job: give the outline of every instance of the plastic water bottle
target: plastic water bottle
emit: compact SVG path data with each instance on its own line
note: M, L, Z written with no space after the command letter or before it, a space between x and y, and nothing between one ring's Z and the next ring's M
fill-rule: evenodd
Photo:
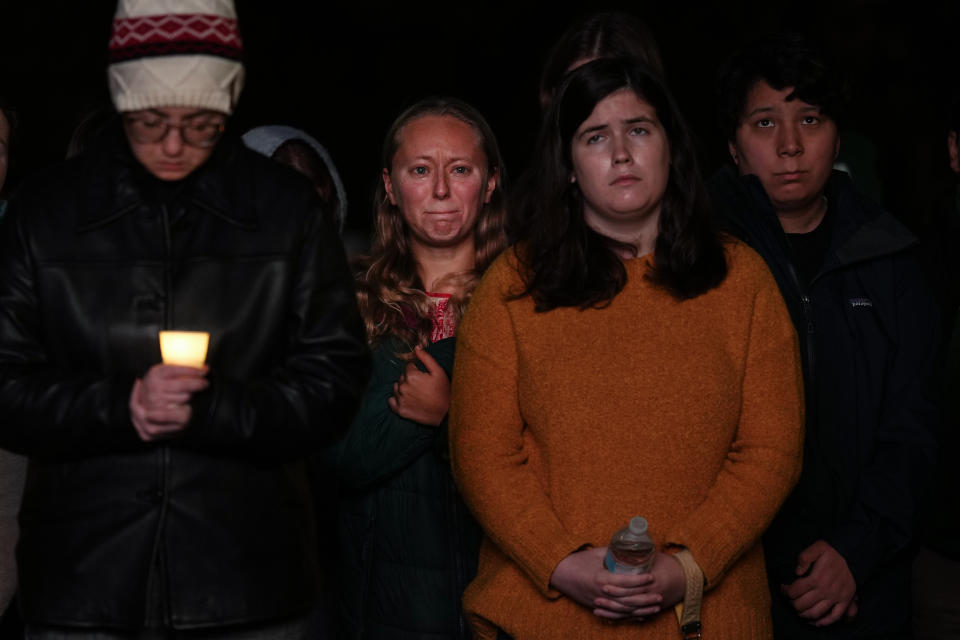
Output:
M613 573L628 574L636 574L648 572L654 563L656 552L656 548L652 540L647 533L648 524L645 518L638 516L632 518L627 527L616 532L610 541L604 563L605 568Z

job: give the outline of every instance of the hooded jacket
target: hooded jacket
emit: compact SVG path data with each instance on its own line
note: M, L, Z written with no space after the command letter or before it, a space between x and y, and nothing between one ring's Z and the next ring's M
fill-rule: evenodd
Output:
M241 138L247 147L266 157L270 158L283 144L292 140L299 140L306 143L314 150L325 166L330 176L336 195L337 204L334 214L338 228L342 232L347 214L347 194L341 178L328 151L314 137L299 129L282 125L269 125L255 128L248 131Z
M312 508L302 457L336 437L347 426L364 387L370 363L350 277L334 225L321 215L318 200L306 181L225 137L205 163L179 184L159 183L134 160L119 126L103 132L91 149L22 187L0 230L0 446L31 456L20 518L20 601L27 624L143 628L150 584L162 594L165 626L188 628L277 620L306 613L313 605L316 565ZM191 420L182 433L160 443L139 440L127 408L133 381L161 360L156 333L161 329L209 330L209 388L193 396Z
M833 217L829 249L818 273L805 285L798 279L788 240L757 176L738 177L731 166L716 174L709 187L721 228L748 243L763 257L779 285L800 338L807 401L807 429L802 477L767 533L764 541L775 609L786 613L775 617L775 631L813 637L820 632L793 614L778 585L793 582L798 554L815 541L823 538L843 556L857 584L860 611L855 621L835 628L847 638L902 630L909 619L909 568L919 505L928 485L936 448L935 435L937 416L933 382L939 333L937 310L913 253L917 241L897 220L855 191L846 173L834 172L827 185L828 215Z

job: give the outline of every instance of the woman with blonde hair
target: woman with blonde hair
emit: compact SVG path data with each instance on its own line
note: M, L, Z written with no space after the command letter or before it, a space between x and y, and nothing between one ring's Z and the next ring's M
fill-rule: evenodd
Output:
M384 144L381 179L375 197L375 227L371 253L358 279L359 301L374 356L374 372L359 414L333 454L340 487L341 603L343 638L467 638L467 629L460 612L460 595L475 571L479 532L453 486L447 451L446 423L456 327L479 277L505 245L503 195L504 170L497 144L489 125L473 107L448 97L423 100L404 111L391 126Z

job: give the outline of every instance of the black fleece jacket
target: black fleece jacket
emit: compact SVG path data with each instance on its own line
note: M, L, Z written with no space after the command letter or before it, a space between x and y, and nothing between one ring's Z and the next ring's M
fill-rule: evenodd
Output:
M817 274L807 284L798 279L790 244L759 180L754 176L738 177L730 166L711 179L710 190L720 228L747 242L764 258L779 284L799 335L803 359L807 407L807 429L803 475L764 539L773 596L777 637L819 637L823 634L791 613L779 592L779 584L792 582L799 552L822 538L844 557L858 585L860 612L855 622L826 632L858 638L905 628L909 620L909 571L919 503L927 491L936 448L937 415L934 388L939 329L937 309L915 256L916 239L888 213L855 191L846 173L834 172L825 190L832 222L830 248Z

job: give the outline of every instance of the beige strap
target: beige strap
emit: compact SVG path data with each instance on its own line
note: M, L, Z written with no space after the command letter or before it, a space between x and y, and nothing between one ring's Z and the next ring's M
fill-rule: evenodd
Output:
M685 640L699 640L701 636L701 610L703 594L704 578L703 573L688 549L684 548L673 555L680 565L684 573L686 586L684 601L676 605L675 610L679 621L681 636Z

